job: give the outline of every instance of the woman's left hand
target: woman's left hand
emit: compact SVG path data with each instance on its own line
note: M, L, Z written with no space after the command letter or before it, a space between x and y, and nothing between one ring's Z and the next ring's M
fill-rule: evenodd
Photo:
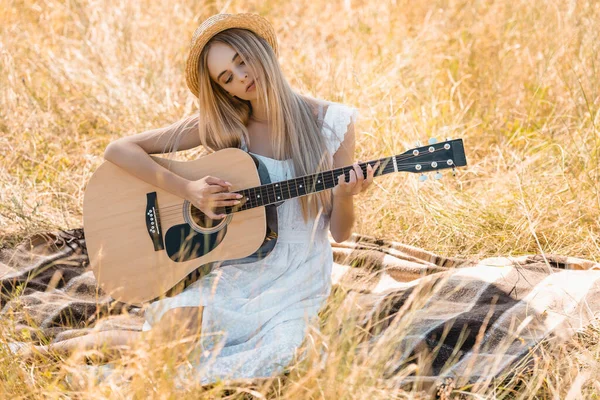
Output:
M338 184L333 188L333 195L336 197L347 197L355 195L365 191L372 183L375 170L379 167L380 163L379 161L372 167L371 164L367 164L367 176L365 178L361 168L359 167L360 161L353 164L353 170L350 171L350 176L348 182L346 182L344 174L338 176Z

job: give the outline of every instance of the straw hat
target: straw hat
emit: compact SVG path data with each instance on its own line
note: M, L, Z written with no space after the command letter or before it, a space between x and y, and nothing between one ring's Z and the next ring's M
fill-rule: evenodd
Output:
M278 54L277 41L273 27L266 19L256 14L248 13L242 13L238 14L217 14L210 17L201 24L196 30L193 35L186 67L186 77L187 85L197 98L199 94L198 75L198 64L200 55L207 42L216 34L227 29L234 28L240 28L249 30L263 38L269 43L276 55Z

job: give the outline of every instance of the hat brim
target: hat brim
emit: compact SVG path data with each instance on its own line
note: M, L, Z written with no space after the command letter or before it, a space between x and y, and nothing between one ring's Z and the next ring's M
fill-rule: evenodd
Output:
M218 33L228 29L235 28L248 29L266 40L272 48L275 54L278 55L278 49L276 36L272 25L264 18L257 14L247 13L239 14L216 14L204 21L196 30L192 38L190 49L186 65L186 81L189 88L197 98L199 94L198 69L198 64L201 52L209 40Z

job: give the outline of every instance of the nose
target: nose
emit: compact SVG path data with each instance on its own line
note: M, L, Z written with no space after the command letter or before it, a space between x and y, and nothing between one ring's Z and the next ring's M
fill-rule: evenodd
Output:
M248 78L248 73L246 71L242 70L238 70L236 73L238 79L243 82L244 81Z

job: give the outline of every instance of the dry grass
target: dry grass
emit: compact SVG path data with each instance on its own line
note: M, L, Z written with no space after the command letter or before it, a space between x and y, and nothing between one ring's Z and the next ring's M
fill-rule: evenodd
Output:
M599 1L462 0L408 1L402 0L266 1L210 1L0 0L0 238L11 243L34 231L81 227L84 185L101 161L104 148L114 138L167 124L194 111L194 100L184 84L183 67L190 35L200 22L215 12L256 12L266 16L278 30L283 68L294 88L314 96L357 106L362 111L356 158L364 160L399 153L430 136L464 138L469 164L457 177L419 185L415 177L401 174L380 179L377 187L357 201L360 218L355 231L393 239L449 255L488 256L545 252L573 255L598 260L600 195L599 171L600 155L600 5ZM121 392L107 384L83 383L81 390L61 386L60 376L77 368L69 361L47 361L36 368L27 367L3 352L0 356L0 392L9 398L195 397L225 397L222 385L211 389L195 387L188 394L173 395L170 366L142 346L122 360L136 373L129 392ZM306 363L295 366L288 377L266 382L264 387L243 389L281 398L402 398L414 395L382 387L375 364L351 358L352 334L342 337L322 335L316 342L344 350L349 357L331 360L322 372ZM533 370L494 385L489 393L513 398L599 396L598 364L600 351L598 330L590 329L560 354L540 352Z

